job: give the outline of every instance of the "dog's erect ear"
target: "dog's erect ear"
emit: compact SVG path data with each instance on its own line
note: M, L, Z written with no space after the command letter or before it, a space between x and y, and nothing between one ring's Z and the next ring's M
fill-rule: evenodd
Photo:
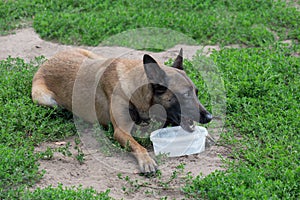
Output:
M161 68L158 64L152 57L147 54L145 54L143 58L143 61L145 72L149 81L150 82L155 84L159 84L164 85L166 84L166 74Z
M173 67L178 69L183 70L183 51L181 47L179 54L175 60L172 66Z

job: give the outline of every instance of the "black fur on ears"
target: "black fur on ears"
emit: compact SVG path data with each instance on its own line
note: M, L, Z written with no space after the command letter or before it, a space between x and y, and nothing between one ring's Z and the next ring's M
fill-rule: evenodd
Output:
M173 67L178 69L183 70L183 50L181 47L179 54L176 58L172 66Z
M165 73L158 64L150 55L146 54L145 54L143 58L143 61L145 72L149 81L150 82L155 84L159 84L164 85L166 82L166 75Z

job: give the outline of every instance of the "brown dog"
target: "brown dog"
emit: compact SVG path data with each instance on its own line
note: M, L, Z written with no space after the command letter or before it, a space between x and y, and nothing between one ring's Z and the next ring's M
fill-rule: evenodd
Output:
M163 121L165 125L179 125L189 132L193 132L193 121L203 123L207 123L211 121L212 115L202 106L197 97L197 90L192 82L183 70L183 66L182 49L171 68L157 63L151 56L145 54L142 61L137 60L119 59L105 59L86 50L80 49L76 49L58 53L43 64L36 73L33 79L32 92L32 99L39 104L49 106L54 106L59 105L71 111L76 115L89 122L97 122L106 127L111 121L114 128L114 138L123 146L129 146L137 160L142 173L149 173L157 171L157 164L149 155L146 149L133 139L131 132L134 125L142 125L148 124L152 115ZM150 110L154 105L159 105L162 109Z

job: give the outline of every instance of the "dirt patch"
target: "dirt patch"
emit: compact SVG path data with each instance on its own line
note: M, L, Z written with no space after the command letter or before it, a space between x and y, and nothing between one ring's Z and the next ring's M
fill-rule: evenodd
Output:
M164 163L160 164L160 169L162 173L162 178L151 178L141 177L137 172L137 164L135 159L129 154L116 154L111 157L96 149L92 152L86 141L80 147L85 156L84 164L80 164L75 157L78 153L75 147L74 136L66 140L42 144L36 148L37 152L45 151L47 148L56 149L63 146L69 142L71 145L69 149L73 155L69 157L65 156L61 153L55 152L51 160L40 160L40 170L45 170L45 174L41 181L34 187L45 187L50 185L55 186L61 183L66 186L75 186L92 187L99 191L111 190L110 195L117 199L158 199L167 195L171 199L182 199L184 196L179 187L184 184L179 177L171 182L169 187L163 187L159 182L168 180L176 169L181 163L185 164L185 169L183 174L178 176L184 176L188 172L195 176L201 173L205 176L216 170L223 170L220 156L224 156L228 153L226 148L212 145L204 152L200 154L167 159ZM37 56L43 55L47 58L62 50L73 48L75 46L64 45L48 42L43 40L36 34L32 28L29 28L16 31L16 34L0 37L0 59L4 59L9 56L22 58L29 62ZM82 47L107 57L113 57L142 58L144 53L149 53L156 59L161 62L165 61L176 56L181 47L184 51L184 57L191 59L197 50L202 50L206 55L210 54L213 49L219 50L219 46L205 46L207 47L195 46L178 45L163 52L157 53L142 51L138 51L122 47ZM135 181L137 187L122 178L118 177L118 173L124 177L128 176L130 180ZM220 132L221 129L214 128L208 131L211 132L215 131ZM90 143L94 143L91 139Z
M29 61L33 59L37 56L43 55L47 58L52 56L59 51L67 49L74 48L74 46L68 45L64 45L56 43L45 41L40 38L38 34L36 34L32 28L27 28L25 29L17 30L15 34L0 37L0 60L7 58L8 56L15 57L19 57ZM176 45L176 46L163 52L157 53L150 52L144 51L138 51L131 49L123 47L95 47L79 46L92 51L100 54L104 57L110 58L113 57L142 58L143 54L150 53L156 59L161 62L163 62L170 58L174 58L178 53L180 48L184 48L184 57L190 59L194 56L197 50L202 50L204 54L210 54L214 49L219 51L220 47L218 46L198 46Z
M204 152L200 154L166 159L163 164L159 164L162 176L154 178L149 178L139 175L136 160L129 154L116 154L112 156L108 156L100 151L94 151L92 152L83 145L80 147L84 154L84 163L80 164L76 158L77 152L75 149L74 137L62 141L49 143L45 143L36 148L36 151L44 151L48 148L55 149L63 146L69 141L71 145L69 149L72 153L71 157L65 156L60 152L54 153L52 160L40 160L40 170L47 171L42 179L34 188L38 187L57 186L60 182L65 186L75 186L92 187L98 191L103 191L110 189L110 196L119 199L154 199L166 196L172 199L180 199L184 198L184 194L180 191L180 187L185 184L184 178L189 171L194 176L201 174L205 176L216 170L223 170L221 161L219 156L224 156L228 153L226 148L218 146L212 146ZM175 170L181 172L176 168L182 164L185 165L183 173L179 173L177 178L169 183L167 187L161 185L160 182L168 182ZM126 181L124 177L128 176L130 180Z

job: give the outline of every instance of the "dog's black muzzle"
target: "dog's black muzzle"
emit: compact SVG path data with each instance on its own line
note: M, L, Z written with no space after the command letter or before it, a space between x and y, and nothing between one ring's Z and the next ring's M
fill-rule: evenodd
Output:
M203 113L205 114L201 113L200 116L200 120L198 121L202 124L205 124L210 122L213 118L213 116L209 113Z

